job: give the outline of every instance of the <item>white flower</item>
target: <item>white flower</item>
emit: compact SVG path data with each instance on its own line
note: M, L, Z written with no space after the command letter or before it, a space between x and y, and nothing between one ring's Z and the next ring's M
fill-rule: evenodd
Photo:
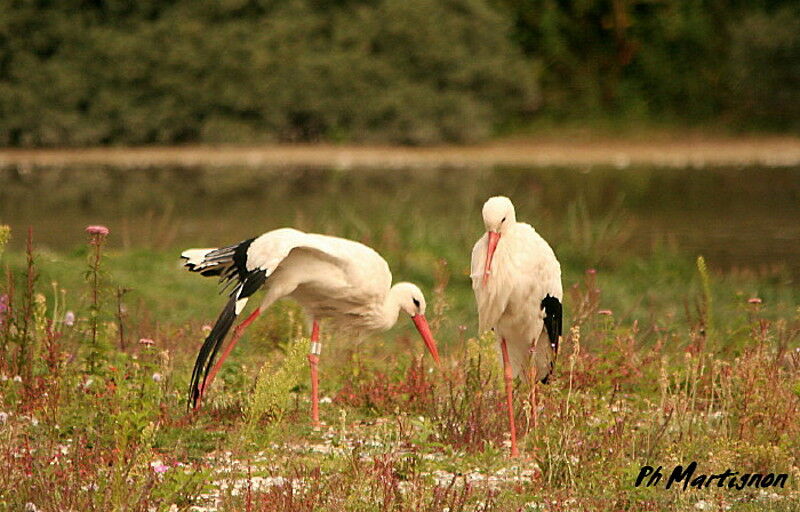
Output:
M63 322L65 326L73 326L75 322L76 317L73 311L67 311L65 314Z
M319 403L328 404L328 403L332 403L332 399L331 398L326 396L326 397L321 398L319 401Z
M163 377L162 374L158 373L154 373L152 376L153 381L156 382L161 382Z
M9 415L8 413L4 412L0 412L0 424L3 424L7 422Z
M713 506L712 504L704 500L699 500L701 501L696 502L694 506L696 509L703 510L710 510L714 507Z
M28 501L25 505L24 511L27 512L39 512L40 509L34 504Z
M19 375L15 375L12 380L15 382L21 383L22 381L22 377Z

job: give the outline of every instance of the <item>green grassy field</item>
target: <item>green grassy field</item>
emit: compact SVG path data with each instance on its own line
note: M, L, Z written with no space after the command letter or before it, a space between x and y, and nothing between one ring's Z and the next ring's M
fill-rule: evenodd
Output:
M615 210L597 216L579 202L566 203L566 221L555 224L546 207L520 207L520 219L539 221L563 263L567 332L552 384L537 387L537 409L530 408L526 386L518 384L516 409L522 432L521 458L509 459L501 380L492 337L479 338L467 270L471 245L481 232L478 206L487 193L478 182L462 195L423 195L424 182L402 195L368 178L357 204L308 200L301 211L270 209L274 222L355 238L375 246L390 263L396 280L417 281L426 293L431 324L445 362L437 371L407 320L386 333L358 341L327 335L321 363L322 428L311 428L305 317L293 303L281 303L256 322L229 358L199 414L187 413L186 394L195 354L222 304L214 281L181 271L176 256L180 245L165 234L159 243L143 243L141 225L132 244L123 243L114 224L98 271L97 304L93 305L92 249L77 221L69 224L75 243L52 250L34 234L33 259L29 266L21 231L0 261L8 270L0 286L7 305L0 315L0 455L7 470L0 472L0 507L7 510L156 510L353 511L796 510L800 507L800 293L786 269L709 271L693 254L662 244L644 252L629 248L629 222ZM643 465L671 467L698 461L698 473L789 473L786 488L708 489L692 490L633 486ZM295 195L312 199L341 193L342 183L311 183ZM149 233L164 234L172 229L167 217Z

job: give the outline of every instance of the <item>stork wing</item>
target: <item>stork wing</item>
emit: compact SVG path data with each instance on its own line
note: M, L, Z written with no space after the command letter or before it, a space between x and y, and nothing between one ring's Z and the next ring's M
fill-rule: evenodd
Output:
M248 268L264 270L268 277L287 260L291 254L302 253L337 267L346 276L351 285L356 285L364 292L386 295L391 284L391 274L385 260L374 250L360 243L345 239L323 235L305 233L289 228L270 231L254 240L248 252Z

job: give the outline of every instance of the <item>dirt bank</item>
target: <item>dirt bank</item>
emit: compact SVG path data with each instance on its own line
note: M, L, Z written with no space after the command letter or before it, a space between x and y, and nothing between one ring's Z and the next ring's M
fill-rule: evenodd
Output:
M728 139L669 138L650 141L609 139L575 140L526 139L508 140L473 146L402 147L310 145L218 146L62 149L0 149L0 165L69 165L106 164L124 166L191 165L312 166L346 168L373 167L467 167L500 165L521 166L594 166L609 165L619 167L642 164L672 167L732 165L755 165L778 166L800 165L800 138L784 137L757 137Z

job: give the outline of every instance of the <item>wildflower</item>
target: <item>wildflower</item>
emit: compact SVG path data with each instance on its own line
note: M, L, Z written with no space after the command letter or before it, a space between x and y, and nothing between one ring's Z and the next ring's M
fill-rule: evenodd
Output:
M212 328L212 326L208 324L206 324L202 326L202 329L203 333L207 334L211 332Z
M91 225L86 227L86 232L91 235L97 235L104 236L108 235L110 231L107 227L100 225Z
M751 304L760 304L762 303L762 299L757 297L753 297L749 299L748 298L748 303Z
M701 510L710 510L714 507L713 506L712 504L704 500L701 500L695 503L694 508Z
M19 375L15 375L12 380L15 382L20 383L22 382L22 377Z
M24 511L27 512L39 512L40 510L34 503L28 502L25 504Z
M71 327L75 324L75 319L76 319L75 315L73 311L67 311L64 316L64 320L63 321L64 325Z
M9 415L8 413L1 411L0 412L0 424L4 424L7 422Z
M4 294L0 296L0 325L3 325L8 309L8 294Z
M140 338L139 343L140 344L146 346L152 346L156 343L153 339L147 338Z
M164 473L169 470L169 466L165 465L161 460L158 460L151 462L150 465L154 472L159 474Z
M605 315L609 316L613 315L613 311L609 309L602 309L604 310L599 310L598 313L600 315Z
M163 377L162 374L158 373L154 373L152 376L152 380L157 383L162 381Z
M595 275L597 273L596 269L592 268L588 269L587 268L586 273L589 275Z

